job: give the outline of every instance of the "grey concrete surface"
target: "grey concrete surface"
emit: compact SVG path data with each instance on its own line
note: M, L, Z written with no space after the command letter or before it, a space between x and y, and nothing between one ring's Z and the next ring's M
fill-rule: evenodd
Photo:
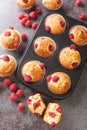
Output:
M21 84L15 74L11 77L13 81L18 83L19 88L23 89L25 94L25 96L24 98L20 98L19 101L23 102L26 106L26 110L22 112L20 112L17 108L17 102L11 102L9 99L10 91L8 87L3 84L3 79L1 77L0 80L3 85L3 89L0 92L0 130L50 130L49 126L45 123L43 122L43 118L34 115L29 112L26 104L26 100L29 95L36 93L36 91L32 90ZM61 121L58 126L52 129L55 130L87 130L87 64L86 64L83 71L76 89L72 95L68 98L64 100L55 100L52 98L42 95L46 103L53 102L59 102L63 109L63 112ZM0 48L0 54L8 53L11 54L17 59L19 65L20 58L24 55L23 54L27 47L30 42L30 41L35 33L35 30L26 28L21 25L17 17L17 14L20 12L30 12L28 11L24 11L19 8L16 4L16 0L0 0L0 35L1 33L1 32L10 26L14 26L15 29L19 30L20 33L26 33L28 38L27 37L27 41L22 43L21 47L17 50L13 52L9 52ZM64 0L64 2L63 6L60 11L74 18L78 19L78 16L80 12L84 12L87 16L87 0L83 0L83 6L81 7L77 7L75 4L75 0ZM37 20L40 21L44 14L48 12L42 5L41 2L41 0L36 0L36 4L40 6L42 9L42 15L39 16ZM87 23L87 19L83 22Z

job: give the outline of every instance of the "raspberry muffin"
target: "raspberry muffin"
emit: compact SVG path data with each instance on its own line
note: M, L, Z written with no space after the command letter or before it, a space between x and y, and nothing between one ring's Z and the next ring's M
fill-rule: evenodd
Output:
M13 75L13 73L15 70L17 66L17 64L15 58L13 56L6 54L5 55L1 55L0 58L0 76L3 77L10 76L12 73Z
M32 112L34 114L38 115L42 115L44 111L46 108L46 106L40 94L38 92L37 94L30 96L29 97L27 100L28 107L30 112Z
M69 32L69 36L71 41L78 45L82 45L87 44L87 28L83 26L79 25L75 25L77 26L72 27Z
M43 119L46 123L50 125L50 127L54 127L60 122L62 114L62 110L61 106L57 103L49 103L45 112Z
M56 44L54 40L49 37L38 37L34 42L34 50L36 54L42 57L46 58L53 55L56 49Z
M73 44L71 44L70 47L66 47L63 49L61 51L59 55L59 60L61 65L67 69L73 69L77 68L80 64L81 62L81 58L80 54L78 50L76 50L76 46Z
M8 28L10 29L5 29L7 30L3 31L0 37L0 45L5 49L10 50L14 50L18 48L20 44L22 39L21 38L21 37L20 33L13 28Z
M35 4L35 0L16 0L17 5L21 8L25 10L28 9L29 9Z
M44 63L40 63L42 62L35 60L31 60L33 61L29 61L24 64L22 68L22 75L24 79L25 82L35 82L40 81L43 77L45 73L45 67Z
M71 79L70 78L66 73L62 72L54 72L56 73L51 73L53 74L49 75L46 77L47 83L49 90L55 94L64 94L65 93L70 89L71 85Z
M59 9L62 5L63 4L63 0L42 0L42 4L49 10L55 10Z
M64 17L59 14L50 14L52 15L48 15L45 20L45 30L50 33L54 34L54 35L63 33L65 30L66 26L66 22L64 18L62 18Z

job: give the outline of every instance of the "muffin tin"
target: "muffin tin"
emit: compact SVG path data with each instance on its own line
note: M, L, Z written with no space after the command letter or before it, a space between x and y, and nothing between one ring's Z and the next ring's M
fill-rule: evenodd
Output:
M80 46L76 45L77 50L80 52L81 56L81 62L80 66L75 69L70 70L66 69L60 65L59 60L59 54L61 50L65 47L70 46L68 45L75 44L70 40L69 36L69 32L70 28L76 25L81 25L87 27L87 25L84 23L70 17L56 11L55 12L51 12L44 16L39 26L33 39L27 49L18 67L17 74L19 78L24 85L28 87L36 90L44 94L52 97L56 99L63 99L69 97L74 91L76 87L78 82L83 69L86 62L87 56L87 45ZM61 71L66 73L70 76L71 80L71 87L67 93L59 95L58 94L54 94L50 91L49 90L47 86L46 76L53 73L53 72L57 72L56 71L62 72ZM21 71L23 65L28 61L30 61L31 60L38 60L44 63L46 68L46 72L44 77L41 81L34 83L29 83L25 82L22 76ZM47 36L52 38L55 42L57 47L55 54L48 58L43 58L35 54L33 46L34 44L34 40L39 37L44 37L42 36ZM62 34L58 35L54 35L49 33L45 31L45 25L44 27L45 19L46 17L51 14L55 14L53 13L57 13L61 15L65 18L66 22L66 28L64 32Z

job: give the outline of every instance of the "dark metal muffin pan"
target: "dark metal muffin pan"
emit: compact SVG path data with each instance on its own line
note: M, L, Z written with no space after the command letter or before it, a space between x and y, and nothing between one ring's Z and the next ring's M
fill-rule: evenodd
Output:
M60 65L58 57L61 50L62 49L72 44L72 43L69 37L69 32L70 28L76 25L81 25L87 27L87 24L84 23L70 17L58 12L51 12L44 16L38 28L37 29L36 33L26 51L23 57L22 58L17 70L17 74L22 83L26 86L33 89L37 90L37 91L49 96L50 96L56 99L63 99L69 97L74 91L76 87L83 69L86 62L87 56L87 45L80 46L76 45L77 49L80 52L81 56L81 63L79 67L75 69L71 70L66 69ZM66 73L70 76L72 84L71 83L71 87L67 93L59 95L58 94L54 94L48 89L47 85L46 76L57 71L61 71ZM38 60L44 63L46 68L46 72L44 77L41 81L34 83L28 83L24 81L22 75L21 76L21 71L23 64L31 60ZM34 40L41 36L47 36L52 38L56 43L57 49L54 55L48 58L43 58L35 54L33 46ZM46 17L51 14L55 14L53 13L57 13L61 15L65 18L67 26L64 32L59 35L54 35L49 33L45 31L45 25L44 27L45 19Z

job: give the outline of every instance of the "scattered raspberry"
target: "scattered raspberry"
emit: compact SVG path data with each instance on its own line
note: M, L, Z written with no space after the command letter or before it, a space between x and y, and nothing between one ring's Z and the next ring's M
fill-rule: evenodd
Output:
M50 32L51 31L51 27L47 26L45 27L45 31Z
M78 64L77 62L73 62L72 66L73 68L77 68Z
M24 96L24 94L23 90L18 89L16 93L16 95L20 97Z
M70 47L71 50L76 50L76 46L73 44L71 44Z
M38 45L37 43L34 43L34 48L36 49Z
M64 27L65 26L65 22L63 21L60 22L61 27Z
M32 100L31 99L27 99L26 103L29 105L31 104Z
M18 110L24 110L25 109L25 105L23 103L19 103L18 106Z
M51 80L52 76L50 75L49 74L46 78L47 81L49 82Z
M20 43L16 42L14 44L14 49L18 48L19 44Z
M2 84L0 82L0 89L2 89Z
M32 28L35 29L37 28L38 24L38 22L34 22L32 25Z
M37 15L38 14L34 11L33 11L29 13L30 18L32 19L36 19Z
M54 46L53 45L49 45L48 47L49 51L53 51L54 50Z
M61 0L57 0L57 3L60 4L61 2Z
M74 39L74 35L72 33L70 34L69 35L70 39Z
M84 13L80 13L79 15L79 19L84 20L86 19L86 15Z
M10 90L14 92L16 91L18 87L16 83L12 83L10 86Z
M27 20L25 23L26 28L27 27L31 27L32 24L30 20Z
M49 112L48 115L53 118L54 117L56 116L54 112Z
M24 14L24 19L25 17L28 21L30 18L30 16L28 14Z
M27 3L29 1L27 0L21 0L25 3Z
M31 76L25 75L24 77L24 81L27 82L31 82L32 79Z
M19 20L20 19L24 18L24 14L23 13L19 13L18 16Z
M6 36L11 36L11 32L7 31L3 34Z
M14 30L14 27L11 26L8 28Z
M36 112L34 112L34 115L40 115L40 113Z
M60 107L59 106L56 110L57 112L62 113L62 108Z
M54 123L53 121L50 125L51 128L55 127L56 125L55 121Z
M59 79L59 77L57 76L53 76L52 79L53 82L57 82Z
M10 85L12 84L12 80L9 78L5 78L4 80L4 84L9 86Z
M2 60L7 61L9 61L11 59L7 56L9 55L4 55L2 58Z
M45 68L45 64L43 63L39 63L39 64L42 70L43 69Z
M25 24L27 20L26 18L22 18L20 21L21 24L24 25L25 25Z
M34 109L35 109L40 106L40 102L39 101L33 104Z
M78 6L82 6L82 0L76 0L76 5Z
M19 100L18 99L17 95L15 94L17 93L11 93L10 98L10 100L15 101Z
M35 11L38 15L39 14L41 13L41 9L38 5L35 9Z
M26 40L27 38L26 34L25 33L21 34L21 36L22 40Z

